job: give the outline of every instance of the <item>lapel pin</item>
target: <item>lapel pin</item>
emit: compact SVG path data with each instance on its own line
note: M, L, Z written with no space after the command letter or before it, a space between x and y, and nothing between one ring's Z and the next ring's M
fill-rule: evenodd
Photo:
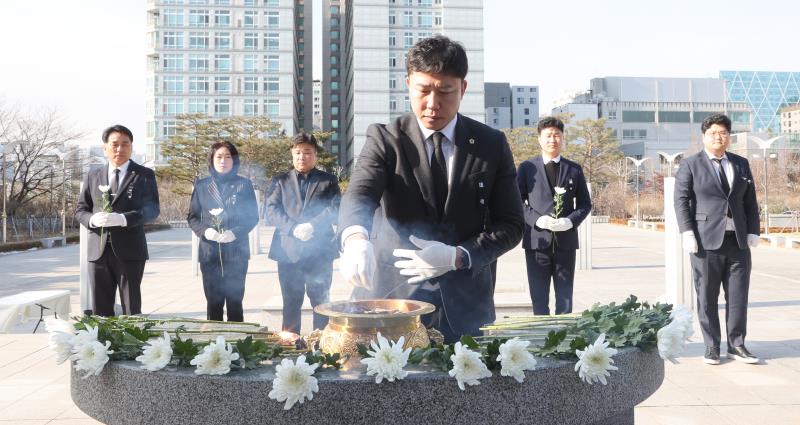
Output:
M484 187L484 183L483 182L479 182L478 185L481 189L482 188Z
M485 204L485 200L484 199L480 199L480 204Z
M473 144L475 143L475 139L473 138L471 138L468 140L469 144Z

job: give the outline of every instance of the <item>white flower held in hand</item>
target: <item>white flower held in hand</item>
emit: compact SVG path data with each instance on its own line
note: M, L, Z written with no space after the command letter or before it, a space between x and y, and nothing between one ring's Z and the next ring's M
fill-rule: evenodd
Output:
M524 370L534 370L537 362L533 355L527 349L531 341L523 341L516 337L500 345L499 350L500 354L495 359L501 363L501 376L512 376L517 382L522 383L525 378Z
M171 339L168 333L165 330L163 337L155 338L149 340L147 345L143 349L143 354L135 358L135 360L143 364L140 368L150 371L156 371L162 369L170 362L172 355Z
M224 230L222 226L222 218L219 216L225 211L221 208L210 209L209 213L212 215L212 220L214 228L219 234L223 234ZM224 267L222 253L222 248L219 239L217 239L220 264L221 276L224 277Z
M559 195L562 195L566 193L566 189L565 188L556 186L554 189L555 193Z
M219 216L224 210L221 208L216 208L209 211L210 214L215 217Z
M580 378L590 385L595 382L600 382L605 386L607 383L606 377L610 375L609 371L619 369L613 365L614 361L611 357L617 353L617 350L613 348L608 348L608 342L605 342L605 334L601 334L593 344L587 346L585 350L576 350L576 354L579 358L574 370L578 372Z
M230 343L227 344L223 336L218 336L216 342L212 342L203 348L203 351L191 360L189 364L197 366L195 374L201 375L205 374L214 375L222 375L227 374L230 370L231 362L239 359L239 353L234 353Z
M486 366L480 359L480 354L469 349L460 342L456 342L454 349L454 354L449 358L453 363L453 368L449 371L449 375L457 379L459 388L463 391L465 390L464 383L471 386L480 384L479 379L491 377L491 373Z
M97 340L93 340L73 347L73 354L70 358L76 362L74 367L76 371L86 371L87 373L83 378L87 378L92 375L99 375L102 371L105 365L109 360L108 354L114 353L110 348L111 343L106 340L105 345Z
M101 192L106 193L109 191L110 187L110 185L99 185L98 188Z
M406 377L408 372L402 369L406 366L411 351L411 347L403 351L404 339L402 335L396 343L391 343L378 332L377 337L377 344L375 340L370 341L372 350L366 352L372 357L362 359L361 362L367 365L367 376L376 375L375 382L380 383L384 379L393 382L397 379L402 379Z
M283 359L280 365L276 365L276 375L273 381L273 389L269 392L268 397L277 401L281 402L285 401L284 410L289 410L294 404L298 403L302 404L306 399L313 400L313 393L318 391L318 384L317 380L313 375L320 363L309 365L306 361L305 356L301 354L294 363L289 359Z

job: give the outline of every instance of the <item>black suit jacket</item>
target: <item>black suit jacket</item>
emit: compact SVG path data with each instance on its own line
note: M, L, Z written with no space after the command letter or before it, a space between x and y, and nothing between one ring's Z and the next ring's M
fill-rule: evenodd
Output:
M236 175L222 181L217 185L222 204L213 196L211 190L212 178L208 177L201 179L195 184L191 199L187 220L194 233L200 238L198 258L200 262L219 261L220 245L222 249L223 262L234 261L247 261L250 257L248 233L254 228L258 221L258 208L253 187L251 181L246 178ZM205 239L204 232L209 228L214 228L213 218L209 211L216 208L223 208L222 219L222 228L233 232L236 238L233 242L222 244Z
M726 196L722 188L719 176L706 152L702 151L681 161L676 177L674 197L674 203L679 229L682 233L693 229L699 246L704 249L717 249L722 245L726 224L726 217L729 205L734 224L737 242L741 249L747 248L747 234L760 234L759 221L759 213L752 174L747 159L729 152L725 153L734 170L730 194Z
M159 199L155 175L153 171L130 160L125 178L119 185L119 195L110 200L113 212L123 214L127 221L126 227L105 227L103 239L110 236L115 256L124 261L142 261L149 258L143 225L155 220L160 213ZM108 185L108 165L90 169L83 181L83 187L77 203L76 217L79 222L89 229L88 252L88 261L97 261L101 256L106 244L101 239L101 228L90 227L89 222L92 214L103 211L102 193L99 188L100 185Z
M270 247L269 258L279 262L295 263L299 261L316 258L326 261L331 261L338 256L338 243L334 239L333 227L337 217L341 196L337 176L315 169L308 174L308 186L304 202L301 200L297 172L293 170L275 176L270 192L267 196L265 212L268 221L276 227ZM293 236L292 232L296 224L311 223L314 228L313 236L310 240L303 242Z
M554 193L548 181L542 156L540 155L523 162L519 166L517 178L522 198L525 218L525 229L523 239L523 248L538 250L550 248L552 240L553 232L538 227L534 224L541 216L550 215L554 212ZM556 235L559 248L566 249L579 249L577 228L588 215L592 207L590 196L582 168L576 163L566 159L562 156L559 165L559 172L556 185L567 190L562 196L563 204L559 218L569 218L574 228L561 232Z
M410 235L463 247L470 252L472 269L451 271L433 280L441 289L445 312L454 331L461 334L474 332L482 325L495 320L491 271L488 266L520 241L523 228L523 218L512 155L503 133L459 114L455 132L455 149L451 183L443 217L438 216L430 167L421 130L414 115L409 112L386 125L374 124L367 129L367 137L343 199L339 217L340 230L358 224L368 229L376 252L377 266L373 290L355 289L354 296L360 298L412 298L419 286L406 283L408 278L399 274L392 251L397 248L419 249L408 240Z

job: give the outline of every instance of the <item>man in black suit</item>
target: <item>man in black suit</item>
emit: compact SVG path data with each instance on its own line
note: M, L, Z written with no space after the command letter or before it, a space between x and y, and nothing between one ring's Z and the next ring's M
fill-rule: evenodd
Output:
M119 287L123 313L128 315L141 313L141 295L140 286L146 261L148 257L147 243L143 226L157 218L160 212L159 199L154 171L131 161L133 136L130 130L120 124L105 129L102 136L104 152L109 165L90 170L85 177L77 205L76 217L79 222L89 229L88 248L89 271L92 275L93 293L93 313L102 316L113 316L117 287Z
M702 124L704 150L683 160L676 175L674 202L679 229L682 233L684 249L690 253L694 284L698 297L698 318L706 347L704 363L715 365L720 363L720 349L721 335L718 311L718 299L721 285L726 295L727 356L746 363L757 363L759 359L747 350L744 344L746 332L749 283L752 263L750 248L759 246L759 213L752 174L747 159L725 151L730 143L731 120L723 114L714 114L707 117Z
M339 218L343 253L339 268L345 280L356 286L353 296L357 298L408 298L433 303L438 310L423 317L423 322L443 333L446 341L453 342L465 334L480 334L479 328L495 319L492 278L489 265L520 241L523 223L512 155L503 133L457 113L466 88L467 57L462 45L442 36L420 40L407 54L407 82L412 111L385 124L371 125L342 202Z
M275 232L270 247L269 258L278 262L278 271L283 301L283 318L282 329L299 334L301 326L301 311L304 295L308 295L312 307L328 302L332 276L333 260L338 257L338 247L334 238L333 225L336 219L341 195L336 176L315 168L317 160L317 141L313 135L301 133L294 137L291 150L294 169L274 177L271 190L267 197L265 213L269 222L275 226ZM313 313L313 328L322 329L327 323L327 317Z
M543 153L520 164L517 177L525 215L525 230L523 241L526 257L528 280L534 315L550 315L549 305L550 283L552 278L555 295L555 314L566 314L572 312L573 291L576 251L579 247L576 229L588 215L592 207L590 196L582 169L579 164L563 158L560 154L563 147L564 125L560 119L553 117L545 117L538 122L539 143Z

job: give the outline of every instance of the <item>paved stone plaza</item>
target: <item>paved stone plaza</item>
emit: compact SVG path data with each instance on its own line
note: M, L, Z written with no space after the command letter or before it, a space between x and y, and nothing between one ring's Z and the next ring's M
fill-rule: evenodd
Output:
M637 424L800 424L800 327L800 250L763 246L753 251L753 274L751 284L747 347L762 359L760 365L747 365L725 360L719 367L702 364L703 344L698 328L680 364L667 363L665 380L659 391L635 409ZM0 334L0 424L97 424L74 406L69 396L69 364L56 365L44 331L32 335L33 321L8 334ZM663 233L605 224L594 224L593 269L576 271L575 304L577 312L596 302L623 301L631 292L643 300L656 301L664 292ZM205 301L199 276L192 276L190 238L189 229L177 229L148 234L151 260L147 264L143 281L143 312L155 315L205 318ZM0 255L0 297L28 290L67 289L72 292L72 313L80 312L78 246ZM262 252L251 259L244 302L245 320L259 322L274 329L280 326L280 296L276 264L265 258L272 229L261 230ZM499 261L496 301L499 316L530 312L523 251L518 247ZM335 274L331 300L348 298L349 289ZM310 309L304 312L303 333L308 332L311 324Z

